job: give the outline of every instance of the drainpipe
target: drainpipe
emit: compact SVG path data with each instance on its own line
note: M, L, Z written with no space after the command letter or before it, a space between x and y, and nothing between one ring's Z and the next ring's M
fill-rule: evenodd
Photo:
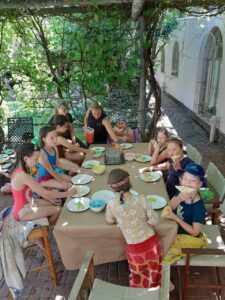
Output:
M210 120L211 129L210 130L210 142L214 142L215 140L216 129L219 122L219 118L216 116L212 116Z

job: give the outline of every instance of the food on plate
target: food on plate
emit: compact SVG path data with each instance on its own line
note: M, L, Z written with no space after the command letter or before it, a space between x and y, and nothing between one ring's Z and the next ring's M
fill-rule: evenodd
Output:
M99 175L104 173L105 169L105 166L103 165L96 165L92 167L92 171L96 174L100 174Z
M135 157L136 160L140 162L145 162L149 161L149 157L145 155L140 154L136 154Z
M175 186L177 190L183 193L191 193L195 191L194 189L186 186Z
M148 202L153 203L157 202L157 200L156 199L152 197L148 197L147 200Z
M144 174L143 172L144 181L148 181L151 180L151 172L145 172Z
M164 218L169 216L172 212L172 210L170 206L166 206L163 210L161 216L162 217Z
M124 156L125 160L129 161L133 161L135 159L135 155L136 154L132 153L128 152L130 153L125 153Z
M77 210L82 210L86 207L80 202L74 202L74 209Z
M76 186L76 194L81 196L82 194L83 196L84 190L83 192L82 188L77 188Z

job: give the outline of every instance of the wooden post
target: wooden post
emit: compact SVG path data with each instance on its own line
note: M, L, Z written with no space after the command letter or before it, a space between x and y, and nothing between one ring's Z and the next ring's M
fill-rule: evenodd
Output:
M143 15L142 14L139 18L140 30L141 39L140 60L140 77L139 98L139 102L138 121L139 127L141 134L141 142L143 142L145 138L146 118L146 64L145 53L144 42L144 38L143 34L146 28L146 21Z

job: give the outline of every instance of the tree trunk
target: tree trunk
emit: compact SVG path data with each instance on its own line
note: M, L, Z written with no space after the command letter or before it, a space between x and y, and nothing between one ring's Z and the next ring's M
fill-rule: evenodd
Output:
M143 142L145 139L146 118L146 59L145 50L143 42L144 42L143 34L146 28L146 21L143 15L139 17L140 31L141 38L140 55L140 78L139 97L139 101L138 120L139 128L141 135L141 141Z

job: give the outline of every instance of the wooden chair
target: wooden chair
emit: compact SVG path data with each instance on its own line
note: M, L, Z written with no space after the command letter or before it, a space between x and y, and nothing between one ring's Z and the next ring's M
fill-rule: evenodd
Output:
M57 276L54 262L51 249L50 246L48 236L48 230L47 226L45 226L43 227L37 228L33 230L32 231L29 235L28 237L28 241L32 241L38 238L40 238L43 240L44 246L44 250L45 256L48 261L49 262L45 265L29 270L28 273L38 271L45 268L49 268L50 270L50 274L53 282L57 285L58 285L58 280Z
M96 278L94 280L94 264L93 259L94 253L90 251L86 253L78 274L72 289L68 300L80 300L84 299L95 300L127 300L139 300L137 299L145 300L149 299L154 300L164 300L169 299L169 288L170 272L170 268L169 264L163 264L163 272L162 287L158 287L149 289L145 288L133 288L121 286L109 283Z
M32 242L34 240L40 238L43 240L45 257L48 261L48 263L42 266L37 267L30 270L27 273L39 271L45 268L49 268L52 281L57 285L58 285L58 280L57 276L54 262L50 246L48 238L48 227L46 226L42 226L44 227L39 227L35 229L32 230L27 239L27 240ZM13 298L11 294L10 295L10 300L13 300Z
M206 178L210 188L210 185L217 194L212 201L207 201L205 202L207 210L207 213L212 215L212 224L216 224L218 219L219 211L217 208L223 203L225 195L225 178L214 163L210 162L207 168L206 173Z
M202 160L202 157L198 150L190 144L187 144L186 147L187 156L191 159L197 164L201 164Z
M184 300L188 299L188 288L214 288L220 290L221 298L224 300L225 290L225 285L222 283L218 269L221 267L225 267L225 245L218 226L216 225L203 225L203 232L207 235L208 243L208 247L203 249L189 248L185 248L181 250L185 253L186 257L179 260L175 264L178 269L178 281L182 278L181 273L180 267L183 266L185 267L183 284L183 288L182 297L181 296L181 291L179 290L180 295L180 299ZM218 284L213 284L209 282L209 284L204 284L194 283L189 281L190 268L191 266L200 267L215 267L217 270ZM181 284L179 281L179 287L180 289Z

